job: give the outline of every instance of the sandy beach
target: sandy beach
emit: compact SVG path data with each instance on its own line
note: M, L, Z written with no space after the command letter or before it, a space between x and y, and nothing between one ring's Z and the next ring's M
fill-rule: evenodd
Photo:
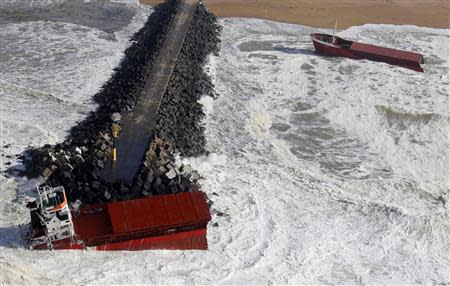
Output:
M206 2L210 10L216 15L222 17L245 17L266 19L281 22L285 22L323 28L334 28L335 19L339 19L339 29L371 23L376 24L394 24L398 25L407 24L435 28L450 28L450 6L448 0L329 0L207 0ZM163 1L161 0L139 0L144 4L154 5Z

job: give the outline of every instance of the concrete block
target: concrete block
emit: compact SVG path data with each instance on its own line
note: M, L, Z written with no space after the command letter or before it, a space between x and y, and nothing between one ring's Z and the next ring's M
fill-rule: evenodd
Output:
M63 170L69 172L73 171L74 167L70 164L69 163L65 164L62 168Z
M76 155L74 158L75 162L79 165L81 165L84 161L83 157L80 155Z
M81 148L77 147L76 146L74 150L76 154L81 155L82 153L82 152Z
M171 180L175 178L177 175L176 171L172 168L164 175L167 177L167 178Z
M189 165L183 165L182 174L187 177L191 176L192 172L193 172L193 168Z
M43 173L41 173L43 177L48 178L53 172L50 168L46 168L41 172Z

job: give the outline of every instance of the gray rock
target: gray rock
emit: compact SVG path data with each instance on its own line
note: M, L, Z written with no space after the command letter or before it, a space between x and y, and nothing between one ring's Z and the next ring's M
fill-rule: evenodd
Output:
M98 158L100 158L105 157L105 153L101 150L97 150L96 153L95 153Z
M66 180L72 180L72 176L70 172L63 172L63 175Z
M78 155L74 157L75 162L79 165L81 165L84 161L83 157L80 155Z
M103 161L99 160L97 160L96 165L101 169L105 168L104 167L104 165Z
M65 164L62 168L63 170L69 172L73 171L74 167L70 164L69 163Z
M116 112L117 113L113 113L111 116L111 120L115 123L119 123L121 121L121 117L120 113Z
M191 173L191 177L190 179L194 182L198 181L201 177L199 173L197 173L199 172L195 170Z
M158 177L159 176L166 173L168 170L166 167L162 166L160 166L157 171L156 173Z
M148 196L152 196L152 193L146 190L145 189L142 193L143 195Z
M69 158L65 153L61 155L60 154L57 158L57 161L60 161L62 165L69 163Z

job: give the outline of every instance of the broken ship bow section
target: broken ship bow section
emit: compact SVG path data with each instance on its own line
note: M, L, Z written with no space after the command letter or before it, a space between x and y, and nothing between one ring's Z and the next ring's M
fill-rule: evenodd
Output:
M421 66L424 62L424 58L421 54L412 52L389 48L346 40L339 37L326 34L314 33L310 35L317 53L329 56L344 57L352 59L365 59L373 61L382 62L411 69L416 71L423 72L423 68Z

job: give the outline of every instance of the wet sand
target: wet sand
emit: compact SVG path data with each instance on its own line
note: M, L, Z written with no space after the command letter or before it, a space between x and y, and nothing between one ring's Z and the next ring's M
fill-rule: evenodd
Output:
M323 28L334 28L335 19L339 20L339 29L371 23L376 24L395 24L399 25L406 24L436 28L450 28L450 5L448 0L206 0L209 9L216 15L222 17L240 17L259 18ZM139 0L144 4L154 5L162 2L162 0Z

